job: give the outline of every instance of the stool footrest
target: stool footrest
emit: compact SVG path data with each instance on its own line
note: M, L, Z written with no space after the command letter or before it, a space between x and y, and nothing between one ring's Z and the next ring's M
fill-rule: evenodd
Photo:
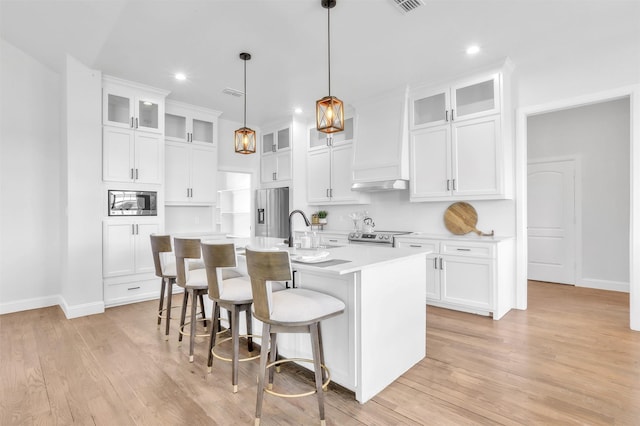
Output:
M273 391L274 390L267 388L263 388L264 392L268 393L275 396L286 398L295 398L307 396L315 394L316 390L311 391L297 394L285 394ZM267 369L274 366L289 362L304 362L313 364L315 362L311 359L295 358L289 358L275 361L266 365ZM323 364L321 364L321 368L325 370L327 374L327 380L322 384L322 388L325 389L331 381L329 369Z
M215 348L219 345L227 341L233 340L231 336L221 340L217 342L211 350L212 355L216 358L228 362L234 361L230 358L223 357L215 353ZM260 354L258 353L257 355L249 357L241 358L238 359L239 362L243 362L253 360L259 358ZM252 335L254 334L249 335L245 334L238 337L246 337L259 338L262 336Z

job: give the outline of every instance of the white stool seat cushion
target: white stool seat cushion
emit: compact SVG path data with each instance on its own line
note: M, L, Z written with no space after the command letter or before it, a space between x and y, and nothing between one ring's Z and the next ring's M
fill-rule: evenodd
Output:
M223 269L222 274L223 272L222 290L220 300L223 301L238 303L251 303L253 299L252 293L251 282L249 276L243 276L233 271ZM281 282L271 282L272 291L279 291L285 289L285 284ZM229 278L225 277L225 272L233 273L237 276Z
M162 266L162 272L164 277L176 277L177 274L176 267L175 263L171 263L163 265Z
M341 300L329 295L315 291L304 289L296 288L272 293L272 310L269 322L276 324L299 325L304 325L313 323L335 315L344 311L345 305Z
M188 276L185 288L190 289L208 289L208 283L206 273L206 269L197 269L188 271Z
M248 277L244 277L240 276L240 277L225 279L222 282L222 290L220 296L220 300L238 303L250 303L252 300L252 294L251 283Z

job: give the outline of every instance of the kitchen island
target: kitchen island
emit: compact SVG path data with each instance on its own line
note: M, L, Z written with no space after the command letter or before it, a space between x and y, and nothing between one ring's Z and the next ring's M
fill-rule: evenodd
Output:
M365 403L426 356L426 307L425 303L426 257L428 251L358 245L349 245L342 247L320 249L330 252L325 262L313 263L291 262L295 277L291 285L316 290L342 299L346 306L345 312L341 315L322 322L322 335L325 352L325 360L333 381L354 392L357 401ZM311 358L311 345L307 335L289 334L278 338L279 353L286 358ZM301 253L302 249L291 249L283 244L281 239L256 238L235 240L237 247L250 246L254 248L276 248L290 251L293 255ZM244 258L239 255L240 269L245 269ZM260 323L254 323L254 330L261 330Z

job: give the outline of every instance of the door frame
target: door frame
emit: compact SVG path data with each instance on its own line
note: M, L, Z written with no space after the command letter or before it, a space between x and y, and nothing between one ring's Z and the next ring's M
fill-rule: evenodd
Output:
M582 162L580 154L570 156L544 157L527 162L527 171L530 164L545 164L563 162L572 162L574 171L574 216L575 220L574 227L574 239L573 237L574 246L572 249L575 262L573 267L574 269L575 286L582 286L582 239Z
M563 110L628 97L630 104L630 243L629 251L630 263L629 283L630 305L630 314L629 325L632 330L640 331L640 84L620 88L592 94L560 100L544 104L518 108L517 113L515 155L516 231L516 309L527 309L527 123L528 116Z

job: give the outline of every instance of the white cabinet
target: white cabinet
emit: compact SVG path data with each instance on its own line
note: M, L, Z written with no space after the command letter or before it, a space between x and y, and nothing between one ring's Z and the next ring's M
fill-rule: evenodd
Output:
M107 125L117 127L162 134L164 129L164 99L169 92L104 75L103 84L103 125Z
M174 101L167 100L165 106L165 140L189 143L204 144L211 146L217 144L218 132L218 119L221 114L220 112Z
M208 146L189 143L167 141L165 145L165 193L166 205L212 205L216 203L217 155L217 146Z
M369 197L365 194L351 191L352 179L351 175L353 163L353 142L354 118L347 118L345 122L345 131L335 134L333 138L328 138L322 133L313 128L309 129L309 141L307 157L307 200L310 205L357 204L369 202Z
M292 179L292 153L293 123L286 124L272 127L271 129L264 132L261 137L261 182L265 183L286 181Z
M103 221L103 277L110 277L146 273L151 273L155 272L150 243L150 234L159 232L159 224L157 220L150 221L119 218Z
M162 160L162 135L151 133L139 132L129 129L107 126L103 126L103 180L115 182L129 182L158 184L162 183L161 168Z
M427 304L485 315L492 314L494 319L499 319L515 305L513 254L514 246L511 238L476 241L464 239L444 239L422 238L414 236L401 236L396 238L396 247L411 248L432 251L427 256L427 278L426 282Z
M290 180L292 177L292 168L291 151L271 153L267 155L262 155L261 160L261 183L276 182Z
M410 143L411 163L411 201L503 198L504 169L501 158L504 155L501 148L501 120L499 115L458 122L451 125L440 126L418 130L411 133Z
M411 201L432 201L510 198L512 191L512 143L509 92L509 71L506 65L499 71L455 83L447 87L419 88L411 90L409 98L410 155Z
M357 122L356 136L354 142L353 182L367 182L404 179L409 179L408 148L407 90L403 89L386 93L356 104Z
M103 78L103 181L158 184L162 184L162 137L164 122L164 98L168 92L108 76Z

